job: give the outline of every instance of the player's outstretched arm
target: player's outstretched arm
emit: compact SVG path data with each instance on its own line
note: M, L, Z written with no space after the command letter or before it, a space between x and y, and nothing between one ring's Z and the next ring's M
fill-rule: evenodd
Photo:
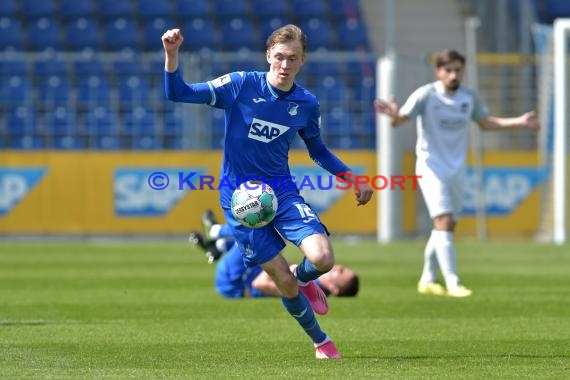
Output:
M401 114L399 111L399 107L394 96L392 96L389 102L377 98L374 102L374 107L377 113L383 114L389 117L391 125L396 127L408 120L407 115Z
M505 118L490 116L482 120L478 123L481 128L485 130L491 130L503 128L526 128L535 130L539 130L541 127L540 123L536 114L534 111L530 111L516 117Z
M168 72L174 72L178 67L179 62L178 57L179 49L184 39L180 30L181 29L170 29L164 33L161 39L165 53L165 70Z

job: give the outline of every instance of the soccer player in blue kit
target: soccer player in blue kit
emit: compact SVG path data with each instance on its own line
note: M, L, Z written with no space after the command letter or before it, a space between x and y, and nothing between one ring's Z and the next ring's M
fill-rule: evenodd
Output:
M313 342L317 359L339 359L340 355L330 337L321 329L314 313L325 314L328 310L326 296L313 281L334 267L334 255L327 231L315 213L299 194L289 170L288 157L291 142L297 133L304 140L310 156L315 162L333 175L349 173L344 177L353 182L357 205L364 205L369 202L373 194L370 186L356 183L348 167L325 146L320 135L320 114L319 105L314 95L294 82L295 78L306 58L307 40L303 31L295 25L286 25L274 31L267 39L266 59L269 65L269 72L233 72L204 83L186 83L179 68L179 49L184 39L179 29L167 30L162 37L165 54L165 92L170 101L205 104L225 110L225 135L223 161L219 188L221 206L242 254L245 265L251 267L258 265L271 277L282 295L282 302L286 310L300 325ZM230 203L233 190L246 178L257 177L274 187L279 203L276 217L269 225L256 229L250 229L238 223L231 213ZM281 252L285 246L285 238L300 248L304 257L293 274ZM221 186L222 182L229 182L232 186Z

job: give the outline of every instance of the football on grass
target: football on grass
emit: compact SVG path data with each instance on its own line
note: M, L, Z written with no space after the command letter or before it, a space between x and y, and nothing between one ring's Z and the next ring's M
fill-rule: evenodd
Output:
M248 181L241 184L233 193L231 201L231 210L234 217L243 225L250 228L259 228L264 226L271 222L274 218L278 207L278 201L273 189L268 185L262 182L256 181Z

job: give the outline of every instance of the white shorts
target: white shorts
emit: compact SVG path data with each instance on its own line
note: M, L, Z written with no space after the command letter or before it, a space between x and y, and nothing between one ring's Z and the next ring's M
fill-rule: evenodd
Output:
M464 187L465 177L464 172L451 175L448 174L444 176L433 171L431 168L422 165L416 167L416 174L422 176L418 181L425 202L431 219L444 214L451 214L456 222L459 219L462 208L462 203L464 192Z

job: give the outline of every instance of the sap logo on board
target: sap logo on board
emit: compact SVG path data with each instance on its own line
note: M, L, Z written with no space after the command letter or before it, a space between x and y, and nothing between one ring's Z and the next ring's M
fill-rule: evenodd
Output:
M499 167L495 168L485 168L483 171L483 184L485 205L487 214L497 216L510 214L523 202L527 199L537 186L541 184L547 177L547 172L541 169L525 167ZM469 168L467 173L463 203L463 214L468 215L475 215L477 210L476 176L473 169Z
M191 187L187 186L179 190L179 173L185 173L192 172L198 174L189 180L195 185L195 181L204 170L201 168L170 168L117 168L114 173L113 183L114 201L114 210L116 215L122 217L158 217L166 215L181 199L185 197ZM164 182L167 186L158 190L152 187L152 185L163 184ZM158 179L152 177L157 173L161 173L165 177Z
M47 171L47 168L0 168L0 216L6 216L20 201L26 197L39 181L43 178Z
M289 130L290 128L286 126L254 118L250 127L248 138L249 138L266 143L269 143Z

